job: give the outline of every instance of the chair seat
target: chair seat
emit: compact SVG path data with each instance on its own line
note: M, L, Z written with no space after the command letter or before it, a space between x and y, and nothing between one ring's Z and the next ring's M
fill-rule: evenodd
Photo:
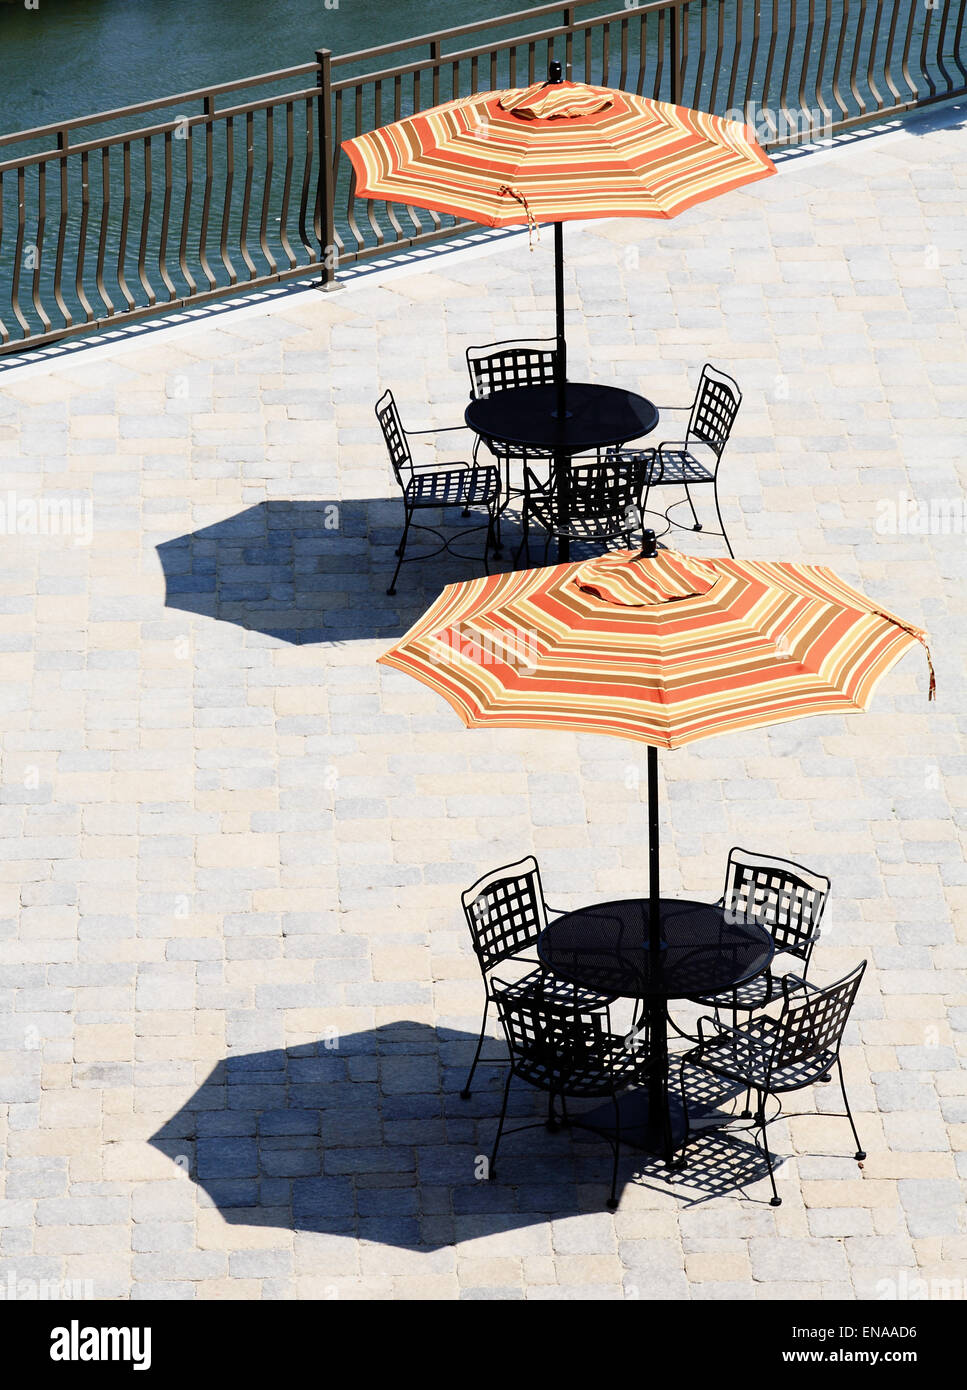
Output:
M647 467L646 486L656 486L689 483L714 483L714 474L684 446L667 445L656 449L616 451L615 456L623 460L645 463Z
M487 504L495 498L499 491L499 478L496 468L489 466L472 466L462 465L445 470L421 472L414 475L406 487L405 494L408 503L414 507L435 507L456 505L465 506Z
M615 1089L640 1081L647 1055L642 1047L631 1051L625 1038L615 1034L603 1034L593 1054L589 1052L586 1060L574 1067L559 1067L545 1064L533 1055L520 1055L512 1057L512 1066L517 1076L541 1089L564 1093L569 1097L584 1098L612 1095Z
M549 1004L581 1010L604 1008L613 1003L616 996L602 993L568 981L550 972L539 968L530 972L519 980L501 987L500 992L504 997L514 1000L534 998L541 998Z
M768 1065L778 1034L777 1020L766 1017L758 1017L708 1041L683 1055L682 1060L711 1073L756 1088L777 1092L799 1089L817 1080L836 1063L836 1054L831 1051L821 1051L810 1056L775 1067L768 1073Z
M769 971L739 985L733 990L728 990L715 995L694 997L691 1002L707 1007L726 1010L734 1008L745 1011L751 1011L763 1008L774 999L778 997L780 992L774 977Z

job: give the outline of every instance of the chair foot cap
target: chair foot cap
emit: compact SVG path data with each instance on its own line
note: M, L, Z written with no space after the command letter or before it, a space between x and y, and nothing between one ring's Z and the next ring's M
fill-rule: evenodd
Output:
M470 1099L472 1093L470 1089L463 1089L460 1093L461 1098L465 1100Z
M752 1112L748 1109L746 1109L741 1112L740 1118L751 1118Z
M613 1211L618 1209L619 1205L618 1199L614 1198L609 1198L606 1204L608 1208Z
M388 596L395 596L396 592L396 588L390 588L385 591Z
M774 1197L770 1199L770 1205L774 1207L779 1207L782 1203L782 1199L778 1197Z
M549 1132L556 1132L560 1127L556 1122L550 1121L545 1122L545 1129Z
M820 1082L827 1083L831 1081L831 1075L828 1073L819 1078Z
M862 1161L866 1159L867 1155L865 1151L858 1150L855 1155L856 1161Z
M700 523L696 523L693 528L696 531L700 531L703 529L703 525Z

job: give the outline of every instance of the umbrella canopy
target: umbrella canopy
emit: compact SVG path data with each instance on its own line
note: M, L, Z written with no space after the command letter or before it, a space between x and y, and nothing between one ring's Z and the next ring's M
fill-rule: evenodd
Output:
M378 660L414 676L446 698L468 726L565 729L637 739L648 744L650 895L652 948L660 948L657 748L675 748L706 737L816 715L857 712L866 709L882 676L916 643L927 649L932 699L935 679L924 632L885 610L822 565L723 559L699 560L664 549L648 556L622 550L588 561L496 575L450 585L405 636Z
M925 634L879 606L823 566L728 559L699 560L664 549L651 559L620 551L585 562L501 574L450 585L398 644L379 658L433 687L457 710L466 725L565 729L620 736L669 750L716 734L764 726L805 716L855 712L867 708L879 680L913 644L926 644Z
M704 200L776 172L747 125L616 89L559 81L456 99L342 143L355 170L357 195L422 206L498 228L521 223L619 216L669 218Z

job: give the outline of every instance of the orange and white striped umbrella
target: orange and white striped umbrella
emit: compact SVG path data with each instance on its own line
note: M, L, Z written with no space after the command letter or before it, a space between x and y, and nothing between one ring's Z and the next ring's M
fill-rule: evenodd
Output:
M554 81L525 88L480 93L440 105L342 143L355 169L357 195L433 209L490 226L617 216L669 218L702 201L776 172L746 125L617 89Z
M380 661L414 676L446 698L468 726L565 729L621 736L669 750L716 734L759 727L811 715L847 713L867 709L880 678L916 643L927 646L925 633L882 608L824 566L718 558L702 561L665 550L648 559L623 550L586 562L505 573L448 586L416 624ZM935 692L931 663L929 697Z

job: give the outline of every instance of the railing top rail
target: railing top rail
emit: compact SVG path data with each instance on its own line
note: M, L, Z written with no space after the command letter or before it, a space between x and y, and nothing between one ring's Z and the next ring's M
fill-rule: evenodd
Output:
M442 54L438 57L426 57L403 64L380 70L356 74L331 83L334 91L418 72L428 71L441 66L492 53L504 48L518 47L569 34L574 35L610 22L627 19L634 15L641 15L653 10L665 10L685 4L690 0L649 0L649 3L626 7L587 19L559 25L553 27ZM553 7L557 12L566 7L559 5Z

